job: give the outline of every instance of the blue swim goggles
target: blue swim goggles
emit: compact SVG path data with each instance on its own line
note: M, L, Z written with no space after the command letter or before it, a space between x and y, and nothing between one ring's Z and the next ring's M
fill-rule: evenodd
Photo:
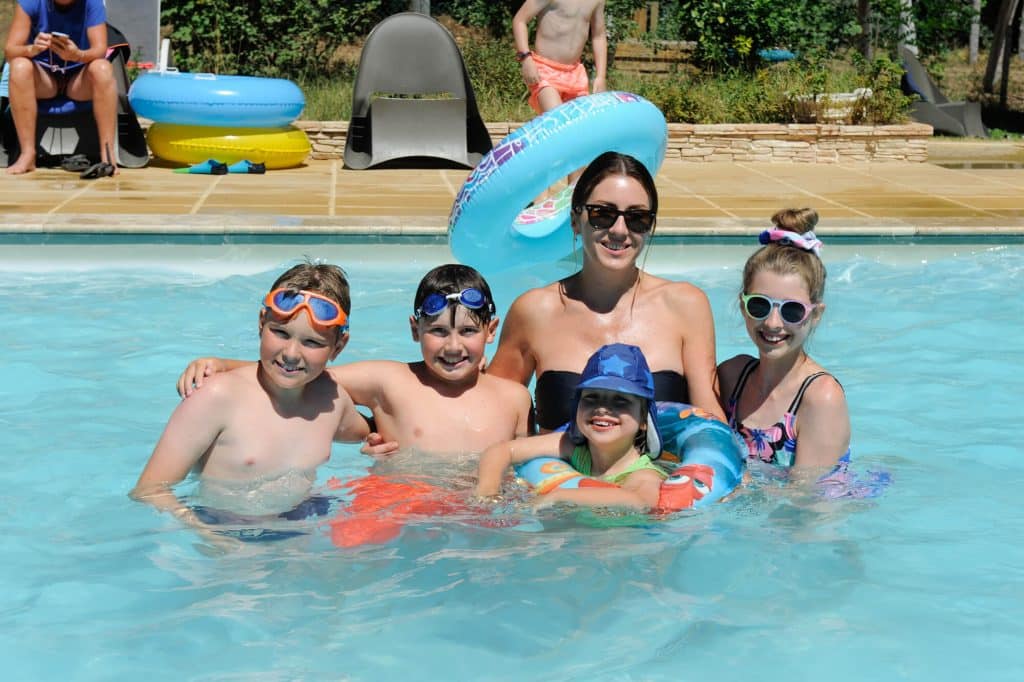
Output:
M446 294L440 293L433 293L426 296L419 307L414 312L414 316L418 321L422 316L433 317L438 315L453 303L463 306L471 310L477 310L486 309L489 314L494 314L495 310L494 304L477 288L466 288L459 292Z
M305 290L295 290L284 287L276 289L268 293L264 300L265 307L283 319L292 319L299 311L304 310L312 323L325 327L337 326L343 331L348 330L348 316L336 302L321 294Z

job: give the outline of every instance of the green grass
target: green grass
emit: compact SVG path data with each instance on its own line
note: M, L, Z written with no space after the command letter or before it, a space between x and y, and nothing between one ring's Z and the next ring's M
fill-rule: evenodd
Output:
M315 121L348 121L351 116L353 87L354 81L350 79L322 80L299 83L307 100L301 119Z
M704 123L786 123L807 121L808 107L799 100L823 93L847 92L866 86L875 93L868 102L851 113L848 123L882 124L906 121L908 103L899 90L900 68L886 59L868 64L850 54L839 58L811 57L770 66L752 72L736 71L703 75L687 64L673 73L657 76L641 76L616 70L613 64L608 76L609 88L639 93L660 108L669 122ZM482 118L487 122L526 121L535 116L527 103L527 90L522 81L519 64L510 57L510 40L496 39L477 33L459 43ZM305 93L307 103L302 118L306 120L346 121L351 118L352 94L359 56L358 46L353 45L334 63L330 74L299 82Z

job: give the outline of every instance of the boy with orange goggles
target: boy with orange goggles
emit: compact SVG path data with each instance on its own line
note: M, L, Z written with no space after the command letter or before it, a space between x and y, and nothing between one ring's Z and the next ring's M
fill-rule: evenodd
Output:
M348 329L348 316L338 303L323 295L315 292L282 287L272 290L265 296L264 303L265 307L284 319L289 319L297 314L300 310L305 310L311 322L324 327L338 326L343 331Z
M293 267L278 278L265 298L259 318L260 361L207 378L206 388L176 408L132 492L132 496L171 513L218 545L233 541L226 532L204 522L204 509L189 507L179 500L171 488L193 471L198 475L202 490L245 488L246 495L220 496L217 507L228 513L290 515L307 503L317 467L329 459L332 441L359 442L369 434L368 422L356 410L349 395L325 369L348 343L347 321L350 308L349 286L342 270L336 266L306 262ZM251 507L258 500L258 512Z

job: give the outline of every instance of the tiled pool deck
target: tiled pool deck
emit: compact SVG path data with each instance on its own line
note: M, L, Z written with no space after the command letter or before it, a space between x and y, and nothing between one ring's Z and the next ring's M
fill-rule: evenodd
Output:
M354 171L344 169L341 161L312 161L302 167L256 175L203 176L173 173L167 166L123 171L119 178L85 181L59 169L42 169L26 176L0 176L0 233L55 234L93 233L194 234L303 234L444 236L452 200L469 171L458 169L399 169ZM929 149L929 163L797 164L665 162L657 178L660 195L659 233L663 235L720 236L747 234L763 226L774 211L785 206L813 206L822 215L821 234L897 236L956 235L1024 236L1024 143L967 142L937 139Z

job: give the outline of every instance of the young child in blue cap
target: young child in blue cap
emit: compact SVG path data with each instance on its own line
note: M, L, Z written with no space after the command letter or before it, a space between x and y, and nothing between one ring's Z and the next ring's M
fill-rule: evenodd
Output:
M574 395L572 412L575 416L565 430L500 443L488 448L480 458L477 495L490 496L499 494L502 481L510 465L525 462L534 458L555 456L569 463L575 472L594 478L581 480L578 488L558 488L545 492L545 502L567 502L588 506L621 506L647 510L657 506L661 484L668 474L653 462L661 454L661 440L655 416L653 377L640 348L625 344L610 344L602 347L589 358Z

